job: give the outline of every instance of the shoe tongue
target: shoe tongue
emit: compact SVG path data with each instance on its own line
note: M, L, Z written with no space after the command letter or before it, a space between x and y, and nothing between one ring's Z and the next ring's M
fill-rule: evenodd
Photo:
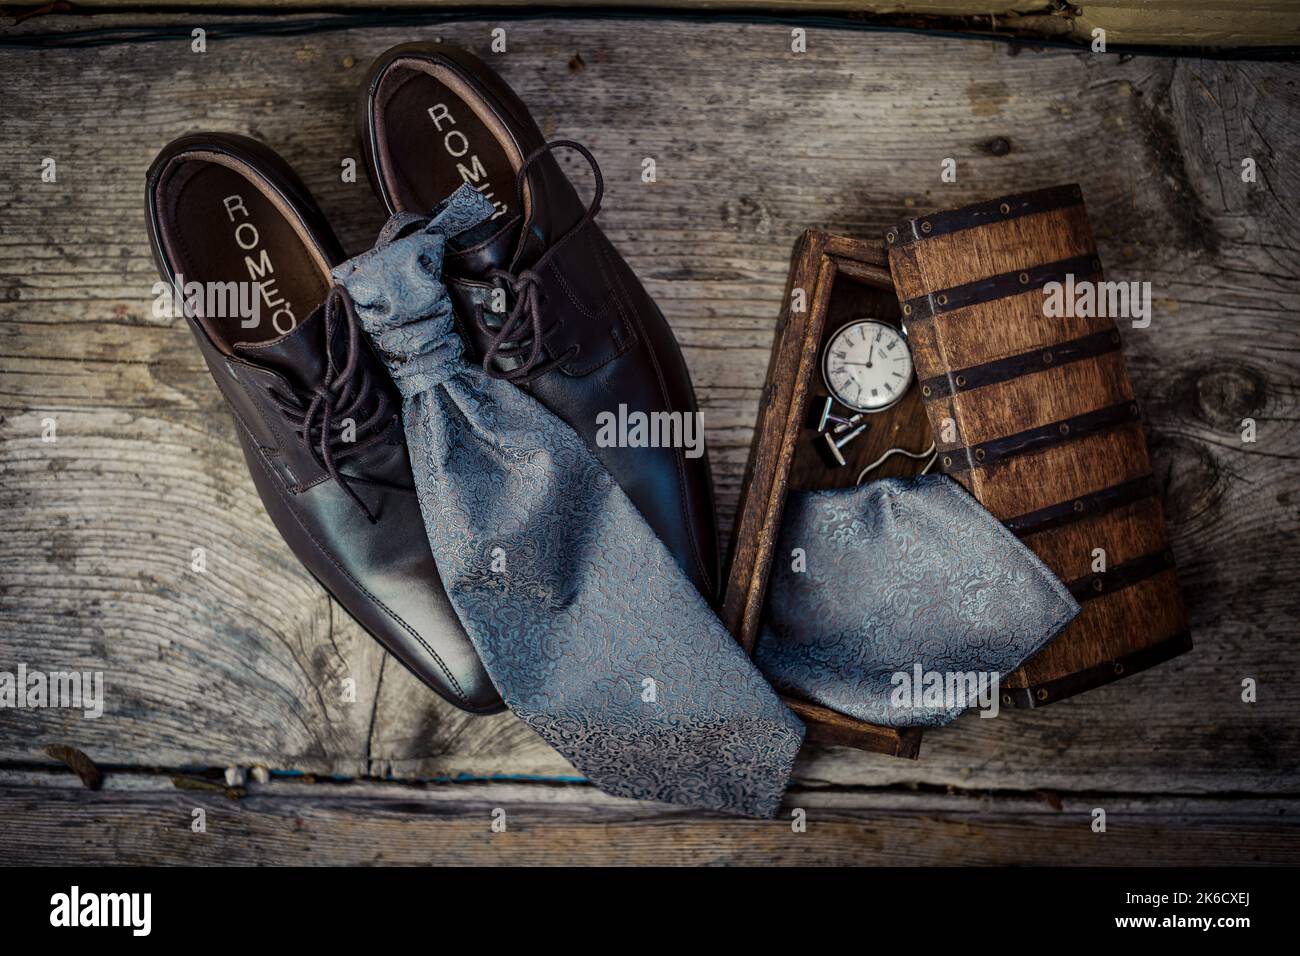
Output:
M324 308L322 303L294 328L279 338L263 343L236 343L233 348L237 353L255 363L269 368L281 374L294 385L304 389L314 388L324 375L326 363Z
M539 158L529 170L527 179L532 200L527 221L518 209L499 219L482 223L454 237L450 243L451 249L443 262L448 276L480 279L489 269L497 268L515 272L528 268L581 217L584 208L551 154Z
M444 269L450 275L463 278L477 279L493 268L504 269L510 266L515 251L522 226L522 217L516 212L499 220L486 222L453 238L452 249L444 259Z

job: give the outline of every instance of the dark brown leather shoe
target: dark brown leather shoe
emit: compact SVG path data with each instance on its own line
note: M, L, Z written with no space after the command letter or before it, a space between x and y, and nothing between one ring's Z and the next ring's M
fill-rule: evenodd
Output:
M413 485L400 419L400 398L362 333L332 298L330 268L344 258L338 243L308 191L280 158L253 140L226 134L199 134L180 138L163 149L148 171L146 203L152 249L164 282L182 288L187 320L211 372L234 415L243 452L264 505L294 554L360 625L434 690L455 705L473 713L495 712L503 707L444 591L430 551ZM257 298L257 312L231 304L248 305Z
M499 76L471 54L443 45L406 44L387 51L371 68L358 113L358 131L373 186L390 212L425 213L467 181L496 205L495 229L474 246L448 255L443 267L467 347L489 373L521 385L583 436L710 603L717 600L720 575L713 493L701 429L695 447L681 448L687 429L698 427L697 407L687 368L669 325L628 266L591 219L600 202L600 178L593 157L575 143L551 144L580 150L594 166L598 188L591 209L585 208L524 105ZM676 412L674 447L663 447L663 433L643 439L660 447L644 447L635 431L638 411L653 423L670 421L659 414ZM611 444L611 416L632 424L626 445Z

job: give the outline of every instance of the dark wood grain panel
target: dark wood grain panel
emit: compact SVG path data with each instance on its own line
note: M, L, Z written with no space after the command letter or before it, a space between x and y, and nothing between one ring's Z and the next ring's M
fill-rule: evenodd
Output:
M998 307L1006 319L993 328L977 320L983 307L973 306L942 313L928 320L909 324L909 337L925 355L942 354L944 361L940 367L927 366L921 378L1005 358L1062 341L1067 341L1114 328L1113 320L1102 317L1067 316L1048 322L1043 315L1041 290L1034 290L1000 299Z
M1027 689L1039 703L1050 703L1142 671L1145 658L1150 666L1192 649L1187 636L1187 622L1176 574L1173 569L1101 598L1081 603L1081 613L1062 634L1015 673L1003 679L1004 688ZM1070 693L1055 692L1048 686L1059 682L1070 687Z
M792 17L833 12L888 28L927 29L998 38L1016 37L1031 42L1038 38L1073 41L1083 52L1094 42L1096 28L1103 28L1113 51L1121 44L1166 46L1173 49L1294 47L1297 29L1288 0L1256 0L1247 8L1233 0L1202 0L1153 4L1148 0L1109 0L1103 5L1064 9L1045 5L1039 0L710 0L706 8L742 14L757 10ZM284 13L330 9L374 14L373 8L455 12L465 5L455 0L226 0L221 9L268 8ZM522 0L486 0L475 6L498 10L495 23L508 22L522 10L534 14L553 8L594 7L626 7L631 15L653 7L665 16L689 16L693 4L683 0L549 0L539 3ZM28 22L29 29L48 29L52 21L62 27L70 18L60 17L56 7ZM101 21L104 9L122 8L120 0L83 0L74 10L92 9ZM145 11L176 8L175 0L145 0L132 6Z

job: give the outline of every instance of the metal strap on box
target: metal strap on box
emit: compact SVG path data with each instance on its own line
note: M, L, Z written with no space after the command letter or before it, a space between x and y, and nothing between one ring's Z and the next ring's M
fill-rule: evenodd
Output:
M1024 537L1090 517L1102 514L1129 504L1156 496L1157 488L1154 476L1149 473L1143 476L1007 519L1003 524L1018 537Z
M1100 262L1095 254L1087 254L997 275L909 299L901 303L905 326L929 320L937 315L1031 291L1039 290L1052 281L1063 283L1072 275L1080 279L1088 279L1100 272Z
M885 235L886 243L893 248L959 231L1017 218L1027 215L1082 205L1082 193L1079 185L1071 184L1018 194L953 210L911 219L886 231Z
M1116 592L1145 580L1165 570L1175 568L1173 552L1166 547L1156 552L1150 553L1115 566L1104 572L1090 575L1068 582L1067 587L1076 601L1082 602Z
M1053 344L993 361L953 371L926 379L920 383L923 400L929 401L1003 382L1069 363L1117 351L1122 347L1118 330L1112 329L1076 339Z
M1132 674L1151 668L1191 649L1192 645L1190 632L1183 630L1157 643L1117 658L1111 659L1055 679L1037 683L1025 688L1002 688L1003 700L1005 704L1031 708L1051 703L1071 696L1082 691L1093 689Z
M1139 420L1139 410L1135 402L1127 401L976 445L939 451L939 464L944 473L951 474L976 468L985 467L1012 457L1040 451L1070 441L1101 433Z

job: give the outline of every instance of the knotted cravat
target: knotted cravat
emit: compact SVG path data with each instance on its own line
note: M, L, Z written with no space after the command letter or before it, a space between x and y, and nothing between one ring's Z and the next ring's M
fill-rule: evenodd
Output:
M990 703L977 698L994 678L1014 671L1078 615L1079 607L1066 588L1035 555L962 488L944 475L909 479L890 478L846 489L793 492L788 499L755 659L766 676L782 690L876 724L895 726L936 726L951 722L965 707Z
M506 704L601 789L614 794L769 818L779 805L805 731L710 609L632 503L574 431L519 388L465 361L441 271L446 241L481 222L494 211L485 198L465 184L426 219L406 215L390 219L374 249L334 269L347 308L353 307L403 397L403 419L416 487L431 548L451 603Z

